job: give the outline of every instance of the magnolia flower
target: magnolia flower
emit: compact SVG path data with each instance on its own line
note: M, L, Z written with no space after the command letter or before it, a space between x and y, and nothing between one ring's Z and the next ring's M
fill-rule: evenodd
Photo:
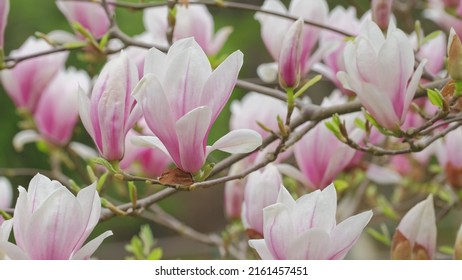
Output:
M12 222L16 245L6 241L0 241L0 248L12 259L88 259L107 236L113 235L111 231L107 231L81 247L99 221L101 206L100 198L96 190L96 183L81 190L76 197L65 187L57 181L53 181L38 173L31 181L27 192L23 187L19 187L19 195L16 205ZM5 235L9 237L9 230Z
M68 143L72 135L78 116L78 106L77 108L79 86L86 89L90 89L90 79L87 73L83 71L78 71L74 69L70 69L65 71L60 71L44 91L39 101L34 117L36 122L37 128L42 136L49 141L58 145L64 145Z
M108 16L105 11L102 5L98 3L85 2L77 1L56 1L57 6L71 24L78 23L83 27L88 30L91 34L97 38L101 38L105 34L107 33L110 23ZM108 7L113 10L113 5Z
M0 177L0 209L5 209L10 207L13 197L12 187L11 184L8 179L4 177ZM2 216L0 214L0 225L2 224L4 220ZM1 242L1 237L0 240Z
M320 42L321 49L326 49L323 55L323 60L324 64L317 63L313 66L313 70L317 71L330 80L340 89L344 92L347 92L345 90L336 76L337 72L345 70L343 55L346 44L346 39L344 35L334 32L325 30L321 33ZM336 6L330 13L327 21L327 25L340 30L354 34L359 33L360 23L356 15L356 11L354 7L350 7L347 9L341 6Z
M317 125L311 130L299 141L294 145L294 153L296 161L300 169L301 173L286 164L282 172L297 179L311 188L318 189L322 189L326 187L334 180L336 176L348 166L355 156L356 151L338 140L336 136L322 123ZM354 126L354 120L358 114L352 114L345 117L345 121L350 137L359 140L361 131ZM345 97L341 97L337 91L329 98L325 98L320 106L325 107L337 104L342 104L342 100L346 100Z
M251 152L261 144L261 136L256 132L248 129L234 130L222 137L211 146L206 146L209 131L231 94L237 79L238 74L243 62L243 56L241 52L237 51L230 55L218 68L213 71L206 55L193 38L176 41L166 55L153 47L146 58L144 71L145 75L138 85L134 94L137 100L141 105L147 125L156 136L144 136L138 138L140 144L157 147L171 157L172 161L184 172L195 173L201 169L209 153L217 149L231 153L244 153Z
M80 117L85 128L93 139L101 155L107 160L121 160L124 154L125 138L127 133L141 116L141 111L139 107L135 106L136 102L131 93L138 81L138 76L136 65L128 59L128 58L123 52L119 57L110 61L105 65L94 86L90 97L82 90L79 91L79 109Z
M249 241L249 245L256 249L262 259L295 259L314 260L343 259L358 239L362 231L372 217L372 211L370 210L348 218L337 225L336 219L337 197L334 185L332 184L322 191L318 190L300 197L296 202L283 186L280 190L277 203L267 207L263 210L264 224L264 239Z
M427 9L423 13L424 16L438 24L444 31L448 32L453 27L459 36L462 36L462 22L461 18L462 14L462 5L459 0L429 0L429 4Z
M276 203L282 183L282 177L277 169L274 165L267 165L264 171L257 171L250 174L247 180L245 187L244 199L242 209L242 219L245 229L252 231L252 235L256 235L263 236L263 209L268 206Z
M68 55L67 51L41 56L26 60L21 62L11 69L5 69L1 71L1 80L6 91L17 107L28 109L31 113L35 112L39 100L44 90L55 76L59 70L63 68ZM11 52L10 56L14 58L28 55L52 49L53 48L44 41L30 36L20 48Z
M218 53L233 30L230 26L224 27L220 29L214 34L214 21L212 16L205 5L196 4L187 6L179 5L176 6L175 28L173 35L173 41L189 37L193 37L207 55L212 56ZM168 23L167 19L168 12L167 7L157 7L144 10L143 18L144 26L153 38L155 43L161 46L168 47L167 35Z
M313 0L309 1L303 0L292 0L288 9L278 0L266 0L262 6L262 10L276 12L305 19L322 24L326 21L328 12L328 6L325 0ZM256 13L255 18L261 23L261 36L266 47L275 62L279 62L284 43L284 39L293 22L287 19L263 13ZM300 70L300 74L302 78L308 73L312 64L317 60L317 55L311 56L322 29L307 24L303 29L301 41L301 47L299 60ZM266 82L273 82L277 77L277 68L273 63L260 65L257 70L261 79Z
M435 215L433 203L433 196L429 195L426 200L422 201L414 206L411 210L408 211L399 224L395 232L392 243L392 259L433 259L435 251L437 230L435 220Z
M161 151L155 148L140 147L132 143L135 138L143 134L152 135L143 118L137 123L138 127L142 129L142 134L132 129L128 132L126 141L125 142L125 154L120 163L120 168L124 170L129 170L132 172L141 172L148 176L156 178L160 176L165 170L171 161L170 158Z
M10 0L0 0L0 49L3 49L4 43L4 35L8 17L10 5Z
M426 61L421 62L414 73L414 52L411 44L404 32L390 24L386 39L379 27L373 21L366 21L362 27L359 36L352 42L348 42L344 54L346 71L337 74L344 87L355 92L362 104L376 120L379 124L388 129L393 130L399 129L405 118L414 96Z

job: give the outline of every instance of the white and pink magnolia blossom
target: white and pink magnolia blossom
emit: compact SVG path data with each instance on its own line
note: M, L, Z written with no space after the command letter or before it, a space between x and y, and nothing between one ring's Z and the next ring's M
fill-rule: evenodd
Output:
M142 135L153 135L148 128L144 119L143 118L136 124L141 131L136 131L135 129L131 129L128 133L125 143L125 154L123 159L121 160L120 165L121 169L139 173L141 172L146 175L154 178L158 177L164 172L171 161L170 158L158 149L149 147L143 147L133 144L133 139Z
M61 70L45 89L40 99L36 110L34 114L34 118L39 132L42 137L48 141L57 145L64 145L68 143L71 137L79 116L78 107L78 97L79 87L86 89L90 89L90 78L86 72L72 69Z
M301 173L286 165L282 171L288 175L296 178L307 186L314 189L323 189L335 180L336 176L346 168L352 161L357 153L357 151L338 140L336 136L322 123L317 125L312 129L299 141L294 145L294 153L296 161L300 169ZM346 128L349 132L350 137L360 141L362 133L354 124L354 120L358 114L345 115ZM330 98L325 98L320 106L325 107L342 104L342 100L346 100L346 96L341 96L339 92L334 92Z
M304 24L303 19L299 19L292 24L284 37L280 53L278 62L279 84L284 88L296 88L300 82L301 74L300 62L301 50L302 36L303 28Z
M340 72L336 75L341 81L344 87L356 93L362 104L381 126L391 130L398 130L404 121L414 96L426 61L422 61L414 72L414 54L412 45L405 33L391 24L385 37L379 27L373 21L366 21L363 25L359 35L345 47L344 57L346 72Z
M263 171L257 171L250 174L247 179L245 187L244 198L242 209L242 221L246 230L251 230L253 234L263 236L263 209L266 207L276 203L280 189L282 185L282 177L276 167L270 164L266 166Z
M26 109L33 113L35 111L40 98L44 90L55 76L61 68L63 70L68 54L67 52L61 52L41 56L25 60L19 63L13 69L5 69L1 71L1 81L6 91L17 107ZM33 37L29 37L20 48L11 52L9 56L15 58L50 50L53 48L43 40L37 39Z
M313 70L317 71L330 80L335 84L337 88L341 89L344 94L348 92L342 85L335 75L340 71L345 71L345 68L343 55L346 44L346 37L340 33L325 30L321 34L320 43L321 48L326 50L323 55L323 60L324 64L317 63L313 66ZM356 15L356 10L353 6L346 9L341 6L336 6L330 13L326 24L331 27L353 34L358 34L360 29L360 22Z
M101 201L97 191L95 183L81 190L76 197L63 185L40 174L38 174L31 180L27 191L23 187L19 187L19 196L16 204L12 221L16 245L5 240L0 241L0 247L10 259L62 260L77 259L88 259L95 251L106 237L112 235L112 231L107 231L83 246L84 243L99 221L101 208ZM9 236L11 232L7 231L4 235Z
M337 198L335 187L332 183L322 191L318 190L300 197L296 202L285 188L281 187L276 204L267 207L263 210L264 222L264 239L249 241L249 245L256 249L261 258L267 260L328 260L343 259L359 238L363 230L373 215L371 210L350 217L338 224L336 220Z
M221 49L233 30L232 26L227 26L220 29L214 34L214 20L212 16L205 5L197 4L187 6L179 5L176 6L175 28L173 34L173 42L183 38L193 37L207 55L212 56L217 54ZM147 31L153 38L155 43L160 46L167 47L169 46L167 39L168 21L168 11L167 7L156 7L144 10L143 19L144 25Z
M462 36L462 3L458 0L429 0L428 8L424 11L423 15L427 18L433 21L441 27L445 32L449 32L450 29L453 28L459 36Z
M66 19L72 24L77 23L89 31L94 37L99 38L106 34L110 26L110 21L103 7L100 3L96 3L77 1L56 1L57 6L61 12L65 15ZM111 4L109 7L111 13L114 8Z
M392 243L392 259L433 259L435 254L437 232L433 202L433 196L429 195L426 200L420 202L407 212L405 216L401 220L395 232Z
M4 45L4 36L7 23L10 6L10 0L0 0L0 49L3 49Z
M141 117L141 109L137 106L134 98L131 94L139 79L136 66L123 52L119 57L110 61L105 65L98 78L90 96L81 89L79 92L79 109L80 117L85 128L95 143L101 156L110 161L123 159L124 154L126 134Z
M224 192L224 208L225 216L229 219L237 219L241 218L243 199L244 201L244 194L246 178L242 179L229 181L225 183ZM236 175L243 171L245 167L244 161L242 160L231 166L229 171L228 176Z
M7 178L5 177L0 177L0 209L5 210L3 209L10 208L13 197L13 192L11 184ZM0 215L0 225L4 222L4 218ZM1 237L0 240L1 242Z
M244 153L251 152L260 145L262 141L261 137L257 132L248 129L234 130L219 139L211 146L207 146L207 140L210 129L229 98L235 85L243 60L243 54L239 51L234 52L213 71L207 56L193 38L187 38L175 42L166 54L154 48L150 50L145 60L144 77L140 82L134 95L141 105L147 125L156 136L147 136L139 137L138 143L156 147L165 152L180 169L186 172L193 173L197 172L202 168L209 153L216 149L231 153Z
M280 0L266 0L261 9L266 11L270 11L292 16L312 21L323 25L327 19L328 11L328 6L325 0L313 0L309 1L303 0L291 0L288 10ZM274 61L279 62L281 51L283 49L284 39L294 21L263 13L256 13L255 18L260 22L261 28L261 35L263 42ZM300 74L302 79L307 74L314 62L318 60L317 56L312 54L321 33L321 29L310 25L305 25L302 32L300 56ZM277 66L273 63L263 64L258 67L257 71L261 79L266 82L272 82L277 79Z

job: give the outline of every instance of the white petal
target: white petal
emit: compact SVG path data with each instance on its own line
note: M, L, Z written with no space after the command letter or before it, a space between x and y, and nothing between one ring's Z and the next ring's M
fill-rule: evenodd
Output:
M259 78L263 81L267 83L271 83L276 81L278 76L278 64L276 63L264 63L266 64L262 64L257 67L257 74Z
M264 239L254 240L256 239L252 240L249 240L249 246L255 249L259 255L262 260L272 260L274 259L267 247Z
M79 95L79 100L78 104L79 108L79 112L80 118L85 128L91 137L94 139L94 130L91 119L90 114L90 99L87 93L79 86L78 97Z
M43 138L35 131L33 130L24 130L19 132L14 136L13 141L13 147L14 147L16 151L21 152L25 144L37 142Z
M299 236L293 239L290 247L288 251L288 259L293 260L323 260L327 259L328 254L327 248L329 248L330 243L330 239L329 235L325 230L314 228L305 232Z
M152 136L133 136L131 140L132 144L143 147L147 147L159 149L162 152L172 160L170 155L164 144L162 143L158 137Z
M71 149L84 160L89 160L97 157L98 155L97 151L94 149L84 144L76 142L72 142L69 144L69 148Z
M209 153L214 150L219 150L224 151L230 153L248 153L253 151L257 148L262 144L262 140L261 135L253 130L247 129L237 129L239 130L234 130L228 133L215 142L210 148L207 152Z
M343 221L337 225L331 234L331 250L329 253L329 259L343 259L348 252L353 246L372 217L373 214L371 210L355 215Z
M308 187L312 186L311 182L306 178L302 172L293 166L289 164L278 164L274 165L276 166L279 171L279 172L296 180Z
M30 259L27 255L21 248L14 244L9 242L0 241L0 251L3 251L4 253L9 259L14 260L28 260Z
M113 231L107 231L97 237L86 244L72 256L73 261L74 260L86 260L90 258L91 256L98 248L104 240L106 238L113 235Z
M393 170L389 168L379 166L375 164L370 164L368 169L366 175L370 180L382 185L391 184L396 184L401 183L403 179L400 174Z

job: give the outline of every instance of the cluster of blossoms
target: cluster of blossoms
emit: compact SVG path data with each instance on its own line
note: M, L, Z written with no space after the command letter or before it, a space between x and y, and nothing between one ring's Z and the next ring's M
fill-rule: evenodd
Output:
M145 32L131 38L120 31L115 18L117 2L56 1L56 5L72 26L75 34L59 31L26 40L22 46L5 56L3 48L10 1L0 0L0 47L2 58L1 83L27 125L13 139L13 146L20 151L26 143L39 142L50 157L52 179L36 172L27 189L19 186L17 196L7 178L0 178L0 259L88 259L112 232L108 231L84 244L100 220L108 216L140 214L158 201L180 190L192 190L225 183L224 207L227 218L240 220L242 237L249 241L244 253L253 250L263 259L344 259L373 218L373 213L394 218L397 225L393 237L371 230L376 238L389 243L392 259L435 259L437 227L434 200L457 204L462 186L462 157L457 149L462 137L459 97L462 93L462 44L458 37L462 32L462 5L457 1L430 1L424 15L444 28L443 32L425 35L419 27L410 35L398 27L391 0L372 0L370 10L358 19L355 7L330 7L327 0L292 0L287 8L280 0L266 0L254 16L260 27L262 41L273 61L259 65L254 71L260 80L258 85L238 79L246 58L239 49L226 56L218 55L234 29L228 25L215 32L214 19L204 4L194 1L144 8L143 20ZM436 161L447 185L437 189L432 185L415 193L419 199L400 213L392 209L392 200L377 194L377 185L404 185L394 195L398 203L410 194L405 178L424 184L425 180L414 174L418 166L433 165ZM87 71L66 67L68 54L75 49L94 57L108 59L94 78ZM230 131L211 144L213 127L226 107L236 86L249 90L242 99L231 102ZM115 188L129 180L130 205L115 205L102 196L104 188ZM302 96L320 79L312 73L321 73L336 89L330 94L323 94L321 103ZM84 188L65 175L61 165L72 169L84 162L89 181ZM140 200L134 180L167 187ZM73 140L79 118L94 147ZM453 258L462 258L462 226L454 247ZM236 155L218 163L209 155L217 150ZM182 232L179 221L165 223ZM428 88L428 98L419 98L423 87ZM81 157L67 157L68 152ZM445 55L449 62L444 70ZM379 159L373 155L391 156Z

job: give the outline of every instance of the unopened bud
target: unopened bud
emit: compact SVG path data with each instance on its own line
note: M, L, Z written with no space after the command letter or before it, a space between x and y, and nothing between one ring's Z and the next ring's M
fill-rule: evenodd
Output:
M391 254L392 259L410 259L414 260L433 259L436 243L436 229L435 216L433 202L433 196L429 195L427 199L417 204L411 209L406 214L402 219L393 236Z
M462 81L462 44L459 38L453 28L451 28L448 44L448 62L447 71L450 77L455 81Z
M388 27L391 15L392 9L392 4L393 0L372 0L371 6L372 14L372 18L373 20L382 30L386 30Z
M284 38L279 56L279 79L280 85L284 88L293 88L297 87L300 81L301 70L300 65L301 48L302 38L302 34L304 22L302 19L298 19L297 21L292 24Z

